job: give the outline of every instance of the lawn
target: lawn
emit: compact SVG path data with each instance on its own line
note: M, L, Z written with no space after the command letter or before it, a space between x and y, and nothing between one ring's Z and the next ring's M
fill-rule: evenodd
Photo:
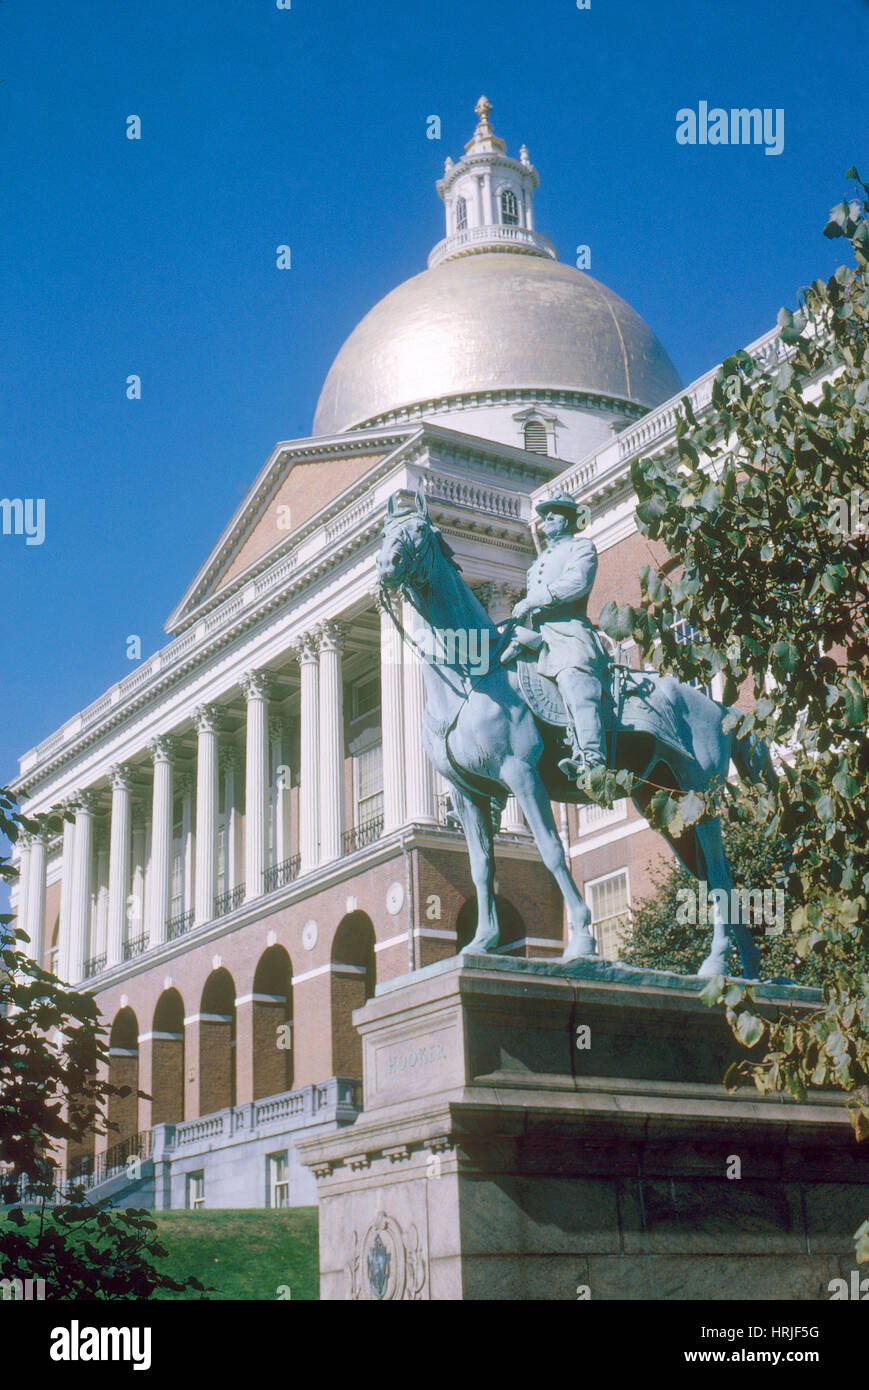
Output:
M191 1276L199 1278L212 1300L269 1300L286 1299L309 1301L319 1298L318 1217L317 1207L276 1209L236 1209L184 1210L147 1213L157 1223L156 1237L168 1254L156 1264L180 1282ZM166 1294L154 1296L171 1299L196 1298L200 1296L194 1293L184 1295ZM37 1219L32 1213L27 1220L35 1225Z
M318 1213L316 1207L277 1209L224 1209L151 1213L158 1226L158 1239L168 1252L165 1260L158 1263L178 1281L194 1275L209 1289L209 1299L276 1300L279 1288L283 1288L282 1297L297 1300L316 1300L319 1295L318 1254ZM183 1295L160 1295L179 1299Z

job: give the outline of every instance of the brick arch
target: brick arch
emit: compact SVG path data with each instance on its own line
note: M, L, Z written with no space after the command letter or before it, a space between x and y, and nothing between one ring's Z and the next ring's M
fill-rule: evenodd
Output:
M294 1068L292 964L289 954L282 945L273 945L264 951L258 960L254 976L252 995L247 1005L251 1009L250 1043L252 1049L253 1099L257 1100L292 1089Z
M221 967L209 973L202 990L198 1016L193 1026L198 1032L198 1038L192 1041L191 1051L196 1058L196 1075L198 1079L198 1098L197 1115L207 1115L236 1103L236 990L232 975L225 968Z
M334 1074L341 1076L362 1078L362 1050L361 1039L352 1023L352 1013L373 995L376 980L375 931L371 919L360 910L347 915L340 921L333 940L331 956L332 1052Z
M110 1149L138 1133L139 1045L139 1027L136 1015L131 1007L123 1007L116 1014L112 1023L109 1042L109 1072L108 1079L111 1086L129 1088L129 1093L124 1096L109 1094L107 1112L109 1131L106 1142Z
M185 1055L184 1022L184 1001L176 988L168 988L161 993L154 1009L151 1027L151 1074L149 1090L151 1095L151 1123L177 1123L184 1119L184 1077Z
M497 894L495 900L500 928L501 949L512 941L523 940L526 936L526 929L523 919L510 900ZM478 914L476 894L465 900L456 917L454 925L456 936L456 951L460 952L471 940L476 930ZM527 956L527 947L518 947L512 954Z

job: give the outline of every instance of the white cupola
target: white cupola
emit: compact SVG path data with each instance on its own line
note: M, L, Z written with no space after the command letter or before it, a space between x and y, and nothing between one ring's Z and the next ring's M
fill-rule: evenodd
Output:
M491 103L482 95L475 106L478 123L471 139L465 146L465 155L456 163L447 157L443 179L437 182L437 190L445 205L446 237L434 247L428 258L429 269L446 260L479 252L510 251L558 259L553 245L534 231L533 194L539 183L539 175L531 164L526 146L521 146L519 160L507 156L505 142L494 135L490 121Z

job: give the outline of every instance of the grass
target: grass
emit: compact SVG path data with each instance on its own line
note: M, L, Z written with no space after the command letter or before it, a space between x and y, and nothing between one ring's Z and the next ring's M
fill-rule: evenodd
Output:
M269 1210L221 1209L151 1213L158 1226L157 1236L168 1256L157 1264L178 1280L194 1276L210 1289L209 1299L275 1300L282 1285L289 1288L292 1301L319 1299L318 1242L318 1213L316 1207ZM185 1296L167 1294L160 1297L177 1299Z
M316 1206L279 1209L217 1209L194 1211L185 1210L147 1213L157 1224L156 1240L166 1249L166 1257L155 1261L158 1267L179 1281L194 1276L206 1287L209 1300L277 1300L279 1288L290 1289L280 1296L295 1301L311 1301L319 1298L318 1213ZM184 1294L159 1294L154 1297L175 1300L200 1297L196 1293ZM35 1225L37 1218L31 1214L27 1222Z

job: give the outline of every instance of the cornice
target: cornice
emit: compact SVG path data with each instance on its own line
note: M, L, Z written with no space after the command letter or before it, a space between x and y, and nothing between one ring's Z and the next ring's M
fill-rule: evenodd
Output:
M368 419L358 424L360 429L383 427L422 420L433 413L442 413L496 406L544 403L589 411L634 415L638 421L649 413L648 408L628 398L601 393L563 388L528 387L495 388L484 391L472 391L423 400L403 406Z

